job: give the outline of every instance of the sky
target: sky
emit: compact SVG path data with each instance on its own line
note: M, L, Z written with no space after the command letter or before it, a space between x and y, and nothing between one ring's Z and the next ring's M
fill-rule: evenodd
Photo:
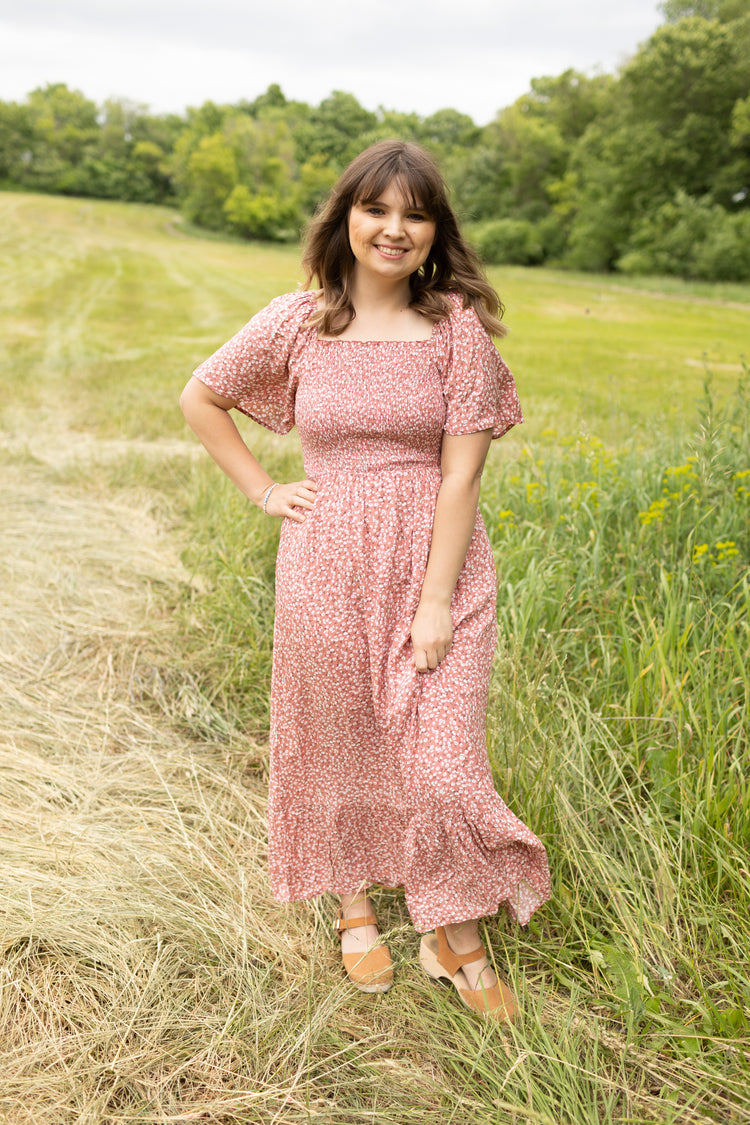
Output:
M368 110L383 107L426 116L445 106L455 108L483 124L529 89L531 77L559 74L570 67L588 74L615 71L663 21L657 0L429 0L420 4L401 0L193 0L0 0L0 100L21 100L35 87L62 81L99 103L112 96L147 104L153 112L179 112L208 100L221 103L253 98L277 82L287 97L317 104L334 89L353 93Z

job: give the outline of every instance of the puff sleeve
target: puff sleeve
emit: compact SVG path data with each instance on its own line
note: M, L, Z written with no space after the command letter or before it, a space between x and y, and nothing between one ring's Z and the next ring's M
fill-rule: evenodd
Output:
M443 386L446 403L446 419L443 432L454 435L472 433L491 428L493 438L499 438L513 426L524 421L513 377L473 308L463 308L458 303L448 322L448 345L445 369L443 375Z
M284 294L258 312L239 332L200 365L192 374L219 394L234 400L239 410L263 426L280 434L288 433L294 425L294 407L296 380L290 368L300 337L304 335L303 325L312 312L312 298L308 292Z

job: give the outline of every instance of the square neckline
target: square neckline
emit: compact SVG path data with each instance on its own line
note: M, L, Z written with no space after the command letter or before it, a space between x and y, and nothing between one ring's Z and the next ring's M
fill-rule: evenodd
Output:
M348 338L344 339L333 337L326 337L316 336L316 339L322 343L347 344L383 345L392 344L431 344L434 338L434 328L429 337L418 339L373 339L361 340Z
M350 344L375 344L379 345L390 344L429 344L434 341L439 321L433 321L429 336L417 339L405 339L401 338L387 339L361 339L321 336L315 330L315 339L323 343ZM308 290L306 292L314 309L317 310L317 296L315 292Z

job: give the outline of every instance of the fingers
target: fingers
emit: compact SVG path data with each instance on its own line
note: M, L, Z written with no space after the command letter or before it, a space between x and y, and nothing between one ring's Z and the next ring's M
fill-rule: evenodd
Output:
M450 644L435 647L425 648L414 648L412 660L417 672L421 674L436 670L440 664L446 657L452 645Z
M297 482L291 486L294 490L289 503L289 510L284 514L295 522L304 522L305 517L304 511L311 511L314 505L317 488L316 483L307 481Z
M293 494L289 501L289 506L310 510L313 508L314 501L314 497L311 497L306 493L299 489L297 492Z
M420 673L426 673L435 670L451 649L453 640L453 625L448 604L425 601L420 601L413 618L410 633L413 650L412 659L415 669Z
M295 482L288 487L293 489L292 503L305 508L311 509L314 502L318 486L311 482L306 481L302 482Z
M266 514L279 518L287 518L295 522L304 522L306 517L305 513L313 508L318 487L315 481L307 480L277 485L271 493L266 506Z

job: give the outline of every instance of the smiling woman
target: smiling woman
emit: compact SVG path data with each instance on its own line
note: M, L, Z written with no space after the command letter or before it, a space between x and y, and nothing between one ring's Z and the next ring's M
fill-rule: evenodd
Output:
M446 293L461 292L465 305L473 307L483 327L492 335L505 336L500 299L484 277L478 257L463 239L442 178L432 159L417 145L386 141L369 147L349 165L309 228L303 261L309 286L316 277L322 287L317 310L310 323L326 336L343 336L357 317L360 339L414 338L413 334L398 335L403 326L395 323L398 308L412 310L432 324L449 316ZM375 262L391 257L405 267L384 275L374 269ZM362 331L364 317L379 313L380 329L369 335ZM368 292L354 299L353 286L366 286ZM387 335L387 320L391 318L393 335Z
M403 886L411 919L424 932L419 957L428 975L452 980L467 1006L498 1021L515 1019L515 997L495 976L478 935L477 920L504 905L523 923L550 894L546 852L537 837L508 809L494 789L487 756L485 724L490 668L495 642L495 573L492 551L477 507L481 474L491 441L522 420L513 380L487 332L500 329L499 301L459 231L436 166L422 149L399 142L384 142L365 151L346 170L309 232L305 261L308 287L316 277L321 289L280 296L196 370L181 399L187 419L225 473L268 515L283 518L276 576L269 805L269 862L273 895L286 902L331 892L339 896L338 929L347 976L363 992L385 992L394 974L368 895L369 885ZM228 412L235 407L281 434L298 425L308 477L288 483L273 481L244 444Z
M360 282L367 275L372 274L383 279L386 283L407 278L425 263L435 237L435 222L420 203L415 207L395 183L386 187L375 201L356 202L350 211L348 232L351 250L359 265Z

